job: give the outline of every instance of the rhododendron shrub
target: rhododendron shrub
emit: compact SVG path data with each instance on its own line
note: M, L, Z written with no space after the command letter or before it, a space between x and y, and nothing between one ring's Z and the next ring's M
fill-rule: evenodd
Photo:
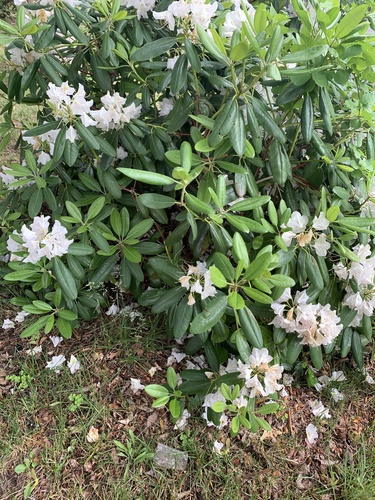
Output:
M18 10L15 26L0 21L1 38L11 71L3 74L0 89L8 101L3 111L1 148L5 148L13 132L12 109L19 102L37 109L36 126L21 131L18 142L20 161L1 167L1 280L19 284L24 294L11 301L22 309L23 338L48 333L56 326L62 336L68 339L81 320L89 320L106 307L113 315L122 305L110 303L107 282L133 295L138 303L166 316L166 333L178 340L187 338L186 354L204 353L207 366L193 366L177 375L170 366L166 385L145 388L156 399L154 406L168 405L175 419L183 418L186 395L203 404L206 418L217 425L228 423L229 413L233 434L243 425L248 428L268 427L260 415L276 411L277 404L256 405L257 398L274 397L282 389L281 374L298 363L315 384L310 365L319 371L325 356L351 354L361 368L364 349L372 340L372 318L375 305L374 226L375 219L374 46L374 2L353 3L292 0L284 9L277 3L202 0L168 1L104 0L27 3L17 0ZM12 329L18 320L6 318L2 328Z

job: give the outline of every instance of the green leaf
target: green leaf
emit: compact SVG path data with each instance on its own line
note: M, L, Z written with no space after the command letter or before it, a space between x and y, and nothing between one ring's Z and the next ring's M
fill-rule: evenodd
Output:
M176 62L172 71L170 84L170 88L173 95L177 95L185 84L186 84L188 72L187 70L188 66L188 60L185 54L181 54L178 58Z
M20 464L16 466L14 470L17 474L21 474L25 472L27 469L26 465L22 464Z
M312 60L317 57L321 56L322 54L326 53L329 47L326 43L322 45L317 45L309 48L294 52L292 52L281 58L281 61L285 63L295 63L308 62Z
M267 277L267 282L270 283L275 286L282 288L292 287L296 284L294 280L291 277L280 274L275 274L268 278Z
M31 218L33 218L39 214L43 203L43 190L41 189L36 188L31 195L29 200L28 207L28 213Z
M225 402L219 401L217 401L213 404L212 409L217 413L221 413L225 411L227 407L227 405Z
M249 55L250 49L249 44L245 41L241 41L243 42L240 42L232 48L230 54L230 58L234 61L239 61L243 59Z
M164 54L171 48L176 44L176 38L170 37L163 37L158 40L154 40L145 44L141 48L137 49L132 53L130 57L132 61L139 62L151 60L159 56Z
M106 198L104 196L100 196L93 202L89 209L86 218L87 222L88 221L95 218L98 214L99 215L103 208L106 202Z
M177 385L178 381L176 373L172 366L168 367L166 375L168 384L171 388L171 389L175 389Z
M239 212L252 210L260 207L264 205L270 201L270 197L266 195L263 195L263 196L248 198L239 202L235 203L231 205L230 210L235 212L239 211L241 211Z
M69 201L67 201L65 202L66 208L67 210L70 215L79 222L82 221L82 215L80 211L76 206L75 204Z
M251 350L248 341L241 330L236 330L235 335L236 346L243 362L248 363L250 354L251 354Z
M54 273L57 281L63 293L67 299L74 300L76 299L78 294L76 284L74 279L69 269L65 265L58 257L54 257L53 262Z
M163 209L171 207L176 203L175 199L168 196L163 195L154 193L144 193L146 194L141 194L138 198L144 206L153 209Z
M245 307L245 302L242 296L236 291L230 291L228 295L228 305L234 309L237 310L241 309Z
M175 317L173 323L173 335L175 339L179 339L186 333L189 327L193 313L193 308L190 304L189 306L187 297L183 297L177 307Z
M227 305L227 295L221 294L214 298L209 304L205 306L203 311L194 318L191 324L190 328L190 332L194 334L199 334L204 332L212 328L220 319L223 315L226 309Z
M262 275L264 271L268 268L269 264L273 261L273 256L271 252L266 252L256 257L254 261L250 263L244 275L244 279L250 281Z
M25 329L25 331L24 329L20 335L21 338L27 338L37 334L46 324L50 317L46 315L40 318L34 323Z
M130 229L126 236L126 240L136 239L141 237L143 236L150 230L154 223L154 219L148 218L138 223L133 227Z
M73 243L69 246L68 253L68 254L76 256L86 256L91 255L96 252L95 251L93 247L89 245L81 243Z
M59 316L56 322L56 326L58 330L62 337L67 339L71 338L72 334L72 328L71 323L67 320L60 316Z
M279 406L277 403L268 403L259 408L257 408L257 412L258 414L265 415L278 412Z
M244 261L246 268L249 264L249 253L245 242L241 235L237 232L236 232L233 237L233 250L237 261L238 263L241 259L242 260Z
M228 64L227 58L223 55L220 49L213 38L213 37L209 36L205 30L197 23L196 27L199 38L205 49L215 58L226 65Z
M263 347L263 337L258 323L253 314L248 307L246 307L239 310L238 313L239 318L242 332L243 332L246 338L250 343L250 344L259 349Z
M119 171L128 177L134 180L148 184L162 186L168 185L172 184L176 182L175 180L165 175L152 172L134 169L126 168L118 168Z
M241 157L244 155L246 146L246 133L244 120L242 111L236 102L236 112L233 124L229 131L229 135L230 141L237 155ZM254 157L254 152L251 156L249 157Z
M236 101L229 99L226 103L220 112L215 120L214 125L212 132L209 136L208 141L209 146L216 146L220 142L222 138L229 134L230 131L234 124L237 114L237 108L238 106Z
M181 413L182 407L180 402L176 399L172 399L169 404L169 409L171 414L174 419L178 419L181 415Z
M353 31L362 20L365 15L367 11L367 5L359 5L349 10L349 11L336 27L335 33L335 37L340 39L344 38Z
M213 258L214 258L214 262L216 266L223 274L226 279L230 282L234 279L235 275L235 270L230 261L224 254L217 252L215 252Z
M211 279L214 285L219 288L223 288L227 286L227 282L224 276L219 269L215 266L210 266L209 270L210 272Z
M152 385L147 385L144 389L146 393L155 398L159 398L165 396L169 396L169 392L167 388L163 386L155 384L150 384Z
M215 211L213 207L209 204L201 200L195 196L188 193L186 193L185 198L187 206L196 213L200 213L209 215L214 213Z
M68 321L73 321L77 319L77 315L75 312L65 309L63 309L58 311L58 316Z
M180 301L180 300L186 293L186 289L182 287L176 287L165 291L163 295L155 302L151 309L152 313L157 314L168 310Z

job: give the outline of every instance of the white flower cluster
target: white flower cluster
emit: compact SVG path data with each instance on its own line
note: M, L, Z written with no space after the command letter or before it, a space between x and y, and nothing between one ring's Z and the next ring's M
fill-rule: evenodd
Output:
M22 226L21 233L13 230L13 234L22 240L21 244L10 236L7 241L7 248L11 253L10 260L27 262L35 264L45 256L49 260L56 256L61 256L67 253L70 245L73 241L66 238L67 230L59 221L55 221L50 232L49 230L49 216L40 215L34 218L29 228L25 225ZM24 252L27 252L26 258L16 254Z
M83 86L80 83L77 92L74 87L69 86L68 82L63 82L60 87L50 82L49 84L49 88L46 93L49 98L49 103L53 111L55 118L61 119L67 123L73 122L78 115L81 118L82 124L86 127L97 124L89 115L94 100L86 100L86 94ZM75 131L70 133L75 137L76 133ZM70 139L72 143L75 141Z
M80 83L77 91L66 82L63 82L61 86L49 83L49 88L46 92L49 98L49 103L53 111L54 117L62 120L67 123L73 123L78 116L85 127L94 126L102 130L107 130L120 128L131 120L140 116L141 112L141 105L137 106L133 103L125 107L126 99L122 97L116 91L112 96L109 92L104 96L100 98L103 105L100 109L96 110L91 109L93 105L93 100L87 100L84 88ZM71 124L67 130L66 139L73 143L78 135L74 128Z
M324 232L316 233L319 231L327 231L330 222L321 211L318 217L315 216L312 223L312 227L307 232L306 230L308 222L308 217L296 211L291 214L289 221L281 226L283 228L288 228L289 230L283 233L282 237L288 247L290 246L294 238L296 238L297 243L300 247L304 247L311 242L313 236L315 239L313 246L318 256L326 256L331 244L327 240L327 236Z
M13 183L19 180L26 180L26 178L24 177L15 178L10 172L13 170L9 168L4 165L1 168L0 175L1 181L3 185L8 191L12 191L18 189L19 186L9 186ZM26 182L23 186L24 188L35 183L32 179L30 182Z
M270 365L273 359L266 348L259 349L254 348L251 355L250 354L248 363L244 364L239 360L237 364L237 368L240 373L239 378L245 379L245 388L251 390L248 392L244 391L243 396L247 396L251 398L258 396L264 397L279 391L283 388L283 385L276 382L282 377L283 367L277 364Z
M28 137L24 135L26 131L23 132L23 140L28 144L32 146L34 153L42 149L42 151L37 154L37 164L44 165L50 161L52 157L54 152L54 148L57 137L59 133L59 129L55 129L38 136ZM71 127L66 130L66 140L73 142L72 138L77 136L77 132Z
M137 106L133 103L125 107L126 99L122 97L116 92L111 96L109 92L100 99L104 106L99 110L91 111L91 115L96 122L97 128L107 131L111 129L117 129L122 127L124 123L129 123L131 119L134 119L139 117L141 113L141 105Z
M375 217L375 178L373 178L369 187L368 187L366 199L363 195L359 189L355 189L355 193L357 197L358 201L361 205L360 210L362 215L366 217Z
M189 21L192 29L194 29L196 25L200 25L202 28L207 29L213 16L215 15L218 5L216 1L211 4L211 3L204 0L175 0L169 5L167 10L162 12L153 12L154 19L165 21L168 23L168 27L172 32L175 28L176 20L178 25L183 21Z
M153 10L154 6L155 6L156 0L121 0L120 4L126 7L126 8L130 8L132 7L136 9L137 13L137 18L139 19L148 17L148 12Z
M13 65L16 70L22 75L24 74L24 69L37 60L43 56L44 54L38 52L33 50L27 52L22 48L14 47L8 50L10 56L9 60L11 65Z
M244 11L240 2L236 1L234 4L235 9L227 13L224 21L223 28L224 36L228 38L232 37L234 31L241 28L243 22L247 23L247 17L245 11ZM253 6L246 1L245 0L244 5L246 7L248 16L252 18L255 14L255 10Z
M306 291L301 292L297 291L294 299L292 299L290 288L287 288L279 299L270 305L276 316L270 323L276 327L284 329L287 333L291 333L295 332L301 340L301 344L306 344L312 347L330 344L340 333L342 329L342 325L336 311L331 309L329 304L324 306L320 304L308 304L309 298Z
M283 367L277 364L270 365L273 359L266 348L259 349L254 348L249 358L248 363L242 363L242 361L234 358L230 358L226 367L220 366L220 375L224 375L227 373L239 372L239 378L244 379L244 385L241 389L238 396L232 403L238 408L247 407L249 398L253 398L258 396L265 397L283 389L283 385L277 382L282 377ZM208 419L207 408L212 408L215 402L225 402L225 399L220 390L213 393L211 393L206 396L203 403L204 410L203 417L207 422L208 427L215 425ZM219 428L226 426L229 422L228 416L223 413L220 420Z
M190 291L188 302L189 305L193 305L196 301L195 300L194 293L200 294L202 299L209 297L215 296L216 292L216 288L213 286L209 270L208 270L205 262L197 262L195 266L188 265L188 271L187 275L180 278L179 281L182 287L183 287Z
M375 307L375 286L374 282L375 276L375 256L371 255L371 250L370 245L357 244L352 250L358 258L360 262L351 262L346 268L341 262L333 266L333 268L338 278L344 281L353 280L358 284L355 291L349 283L345 289L347 293L344 297L343 305L355 310L357 314L349 326L357 327L364 316L372 317Z

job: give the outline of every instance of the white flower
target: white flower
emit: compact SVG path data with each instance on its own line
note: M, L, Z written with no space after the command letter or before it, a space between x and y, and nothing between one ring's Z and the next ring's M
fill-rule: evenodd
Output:
M98 429L93 426L91 426L87 435L86 436L86 440L90 443L97 442L99 439L99 434Z
M50 259L56 256L61 256L68 252L69 245L74 241L66 239L67 229L62 226L58 220L53 225L51 232L48 232L49 228L49 216L43 216L35 217L29 229L25 224L21 227L21 236L17 232L13 232L23 239L23 246L16 242L12 238L8 238L7 247L11 252L18 252L24 250L28 250L28 255L24 258L15 258L18 256L11 257L11 260L21 260L35 264L43 257Z
M315 241L313 246L314 246L316 253L319 256L326 256L328 251L330 247L330 243L327 240L327 236L323 233L321 233L317 239Z
M120 312L120 308L116 304L112 304L108 309L105 314L109 316L118 314Z
M20 311L14 318L17 323L22 323L25 319L26 317L30 315L31 314L25 311Z
M167 98L163 98L162 100L157 102L156 105L158 112L159 116L164 117L164 116L168 116L171 111L172 111L174 107L174 103L173 99Z
M63 342L63 337L59 336L50 336L49 339L50 339L52 343L55 348L62 342Z
M214 443L213 447L213 451L217 453L217 454L221 454L222 450L223 446L224 448L224 443L218 442L220 441L215 440Z
M41 245L44 245L43 251L45 256L49 259L51 259L56 256L61 256L67 253L70 245L74 241L66 239L67 229L63 227L59 221L55 221L55 222L50 233L47 234L41 241Z
M59 373L62 367L62 366L66 360L65 356L63 355L59 355L57 356L53 356L51 360L51 361L48 362L45 368L47 368L56 372Z
M184 353L182 353L177 349L173 348L172 351L171 356L168 357L167 361L167 365L168 367L174 364L175 363L179 363L188 356Z
M329 409L325 407L324 406L321 401L309 401L309 404L311 408L311 410L314 415L315 416L328 419L332 417L331 416L329 412Z
M128 157L128 153L126 152L122 146L118 146L120 147L117 147L117 159L122 160Z
M148 12L153 11L155 4L155 0L121 0L121 5L123 5L127 8L133 7L136 9L137 13L137 17L138 19L143 18L148 16Z
M243 22L247 23L247 17L240 5L237 5L235 9L227 13L225 19L223 26L224 36L228 38L232 38L233 32L237 29L241 29ZM248 9L247 12L250 17L253 17L255 13L255 9L249 4L247 5Z
M74 127L70 125L68 129L66 131L66 140L69 140L73 144L78 136L78 134Z
M191 415L188 411L187 409L184 409L182 416L178 419L174 426L174 429L177 430L184 430L187 424L187 420Z
M8 173L7 172L7 171L11 171L11 169L3 165L2 167L2 171L0 171L0 177L4 186L9 186L9 185L17 180L12 174ZM17 187L9 187L8 190L13 190L17 189Z
M31 349L29 349L25 351L27 355L33 356L41 353L42 351L42 346L40 345L41 346L37 346Z
M346 380L346 378L343 372L343 371L339 370L341 371L333 371L330 378L331 381L341 382Z
M323 231L327 229L330 223L330 222L325 216L324 212L320 212L319 217L317 217L315 216L313 220L312 226L314 229Z
M363 369L363 373L365 376L365 382L371 385L373 385L375 384L375 380L374 379L368 372L366 368Z
M77 358L73 355L71 355L69 362L68 361L67 365L71 373L72 374L76 373L81 367L80 363Z
M334 264L333 267L333 269L335 273L340 279L345 281L348 277L348 270L340 261L338 264Z
M130 389L131 387L132 392L135 394L139 391L144 389L145 387L146 386L142 385L139 379L130 378L131 384Z
M215 296L217 291L216 290L212 283L210 272L207 268L205 262L201 262L197 261L196 266L189 265L187 275L179 278L179 282L181 286L185 288L191 292L188 299L188 305L193 305L195 302L194 293L200 294L202 299L209 297Z
M331 390L331 394L332 398L336 403L342 400L344 400L344 395L339 391L335 388L332 388Z
M13 321L8 318L3 321L2 328L5 330L15 328L15 324L14 321Z
M290 219L286 225L286 227L290 228L295 234L299 234L304 232L306 228L308 221L308 217L304 215L303 215L297 211L294 211L291 215Z
M252 353L249 357L249 362L245 364L240 360L238 360L237 371L240 372L239 378L245 379L245 387L251 390L249 397L252 398L258 395L266 396L282 389L284 386L276 381L282 377L283 367L280 365L268 365L273 359L266 348L258 349L254 347Z
M310 444L314 444L314 443L318 438L317 428L311 423L306 427L306 430L307 440Z
M175 56L167 59L167 69L173 70L174 67L179 57L179 55L177 55Z
M208 418L207 409L212 407L214 403L218 401L225 402L225 399L219 388L215 393L210 393L205 396L204 400L202 405L205 410L202 416L207 421L207 426L215 426L221 429L228 424L228 417L223 413L221 416L219 425L217 426L211 421Z

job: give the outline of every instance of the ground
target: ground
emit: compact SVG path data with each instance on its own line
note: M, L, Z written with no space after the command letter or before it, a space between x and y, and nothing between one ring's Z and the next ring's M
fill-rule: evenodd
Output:
M292 499L301 497L311 499L357 499L370 500L375 498L375 413L374 386L365 382L362 374L355 369L351 359L335 359L318 374L330 374L335 370L342 370L347 376L346 381L333 384L346 396L342 402L334 403L327 391L318 394L297 377L281 402L281 411L268 419L274 430L254 435L246 431L231 439L228 431L206 426L198 410L189 420L185 430L175 430L165 409L152 409L152 400L144 391L132 392L129 378L138 378L144 385L164 382L167 360L175 343L163 337L163 318L152 317L145 310L142 317L130 321L129 317L105 315L75 330L73 338L54 348L48 336L41 337L36 344L42 346L42 353L35 356L29 355L30 341L19 338L19 331L2 331L0 338L0 500L23 498L25 486L35 487L30 497L34 499L187 499ZM182 471L157 467L153 458L158 442L188 453L188 468ZM45 368L47 361L55 354L74 355L81 361L81 369L72 375L66 367L58 374ZM332 419L318 419L312 415L308 400L319 400L330 409ZM307 442L305 428L311 421L318 427L319 438L312 446ZM87 438L90 427L98 430L98 440L89 443ZM221 456L212 450L215 439L225 444ZM366 359L370 374L375 372L369 353ZM160 367L152 378L148 372L151 367ZM14 469L21 464L26 465L18 475ZM20 375L20 379L8 379L9 375ZM183 362L175 366L176 372L183 367Z

